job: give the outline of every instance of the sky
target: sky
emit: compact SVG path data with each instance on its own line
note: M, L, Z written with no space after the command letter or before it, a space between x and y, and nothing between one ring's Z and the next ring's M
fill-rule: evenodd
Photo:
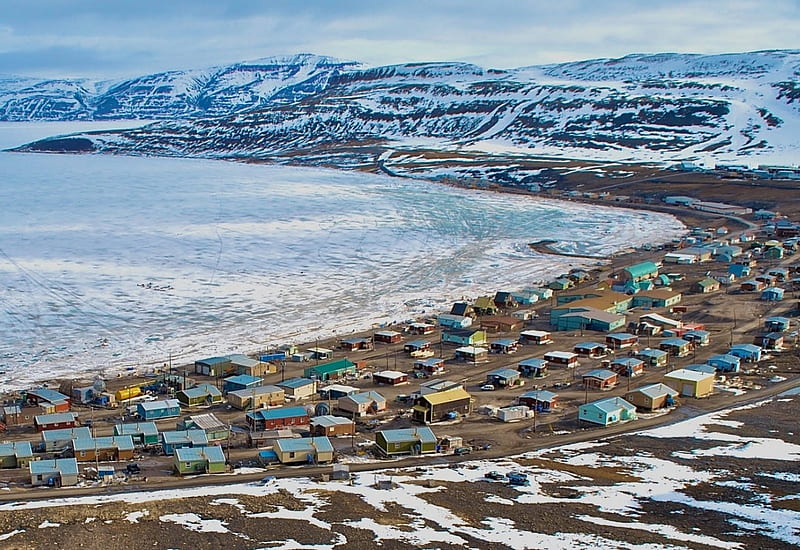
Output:
M653 52L714 53L800 48L800 0L646 0L406 0L402 2L375 0L231 0L155 0L119 1L97 0L2 0L0 23L0 74L54 78L124 78L174 69L204 68L272 56L307 52L362 62L374 66L406 62L457 61L473 63L488 68L505 68Z

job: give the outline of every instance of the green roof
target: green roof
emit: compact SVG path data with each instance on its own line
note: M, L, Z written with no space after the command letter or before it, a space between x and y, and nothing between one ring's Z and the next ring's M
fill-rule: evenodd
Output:
M630 266L624 269L627 272L634 278L641 277L657 273L658 271L658 266L652 262L648 261L644 262Z
M336 372L343 370L352 369L355 367L355 363L345 358L327 363L322 364L307 368L306 370L307 374L312 372L321 375Z

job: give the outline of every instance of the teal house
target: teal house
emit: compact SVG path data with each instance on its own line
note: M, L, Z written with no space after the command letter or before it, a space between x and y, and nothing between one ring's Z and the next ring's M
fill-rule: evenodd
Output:
M166 431L161 434L162 440L162 445L164 454L169 455L173 454L178 449L190 447L194 448L199 447L205 447L209 445L207 434L203 430L197 429L188 430Z
M157 445L159 442L159 430L154 422L139 422L135 423L116 424L114 428L114 436L130 435L135 445L142 446Z
M179 417L181 413L179 400L175 399L168 399L145 402L141 402L137 404L137 412L140 418L147 421L156 420L166 418Z
M636 411L636 406L621 398L617 397L608 398L584 404L579 406L579 420L588 422L599 425L606 426L617 423L632 420L636 420L637 416Z
M645 280L653 279L659 275L659 269L657 265L651 261L647 261L624 268L620 273L619 277L621 281L626 282L630 281L636 283Z
M226 459L223 450L221 446L212 446L210 447L188 447L177 449L174 454L174 467L176 472L181 475L208 473L224 473L226 470Z
M326 381L332 379L344 378L348 375L355 375L357 371L355 363L346 358L329 362L309 367L304 370L304 377L309 378L313 378L322 381Z

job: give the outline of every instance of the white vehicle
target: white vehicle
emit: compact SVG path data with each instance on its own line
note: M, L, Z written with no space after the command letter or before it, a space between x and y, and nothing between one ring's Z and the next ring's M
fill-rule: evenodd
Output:
M493 391L496 389L494 385L490 384L486 384L480 387L480 389L483 391Z

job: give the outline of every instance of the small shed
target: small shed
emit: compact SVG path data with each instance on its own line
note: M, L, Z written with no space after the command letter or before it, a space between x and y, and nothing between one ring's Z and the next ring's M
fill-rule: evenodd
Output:
M529 378L540 378L546 376L548 372L548 363L545 359L530 358L519 362L518 365L518 369L522 376Z
M753 344L759 346L765 350L779 350L783 348L784 342L784 334L780 332L769 332L756 335L753 340Z
M283 464L314 464L327 463L333 461L334 457L334 449L330 440L325 436L319 436L315 437L280 439L275 441L273 449L277 455L279 460Z
M340 384L330 384L330 385L319 388L318 392L320 399L328 400L333 399L337 399L356 393L357 393L361 390L357 387Z
M432 342L427 340L418 339L416 340L410 341L404 344L403 349L405 352L410 354L415 352L427 350L432 347Z
M518 330L524 326L524 321L512 315L498 315L494 316L480 317L480 325L482 329L492 332L510 332Z
M605 341L606 345L612 349L623 349L638 345L639 337L636 335L625 332L621 332L617 333L606 334Z
M764 329L770 332L783 332L787 330L790 326L790 321L787 317L777 316L766 317L764 324Z
M186 447L175 450L174 457L174 468L179 475L183 475L207 473L222 473L226 471L226 461L222 446L210 446L208 447Z
M422 335L426 335L431 334L435 331L435 325L430 323L418 322L413 322L408 325L407 329L410 334Z
M605 426L631 420L636 420L636 406L619 397L610 397L605 399L584 404L579 406L579 420Z
M700 398L708 396L713 392L714 374L706 373L684 369L679 369L666 374L663 379L663 383L677 391L682 396Z
M53 486L57 487L77 485L79 472L76 458L60 458L48 460L47 459L32 461L28 464L31 478L31 484L34 486Z
M585 387L589 389L608 390L612 389L618 382L618 375L617 373L607 369L594 369L582 375L582 380Z
M719 354L710 357L706 362L717 370L717 371L727 373L734 373L739 371L740 367L741 359L736 356L728 354Z
M182 390L176 393L176 397L179 402L186 406L209 406L223 401L223 394L217 387L211 384L200 384L194 387Z
M513 406L501 407L496 410L496 418L504 422L512 422L521 420L528 417L530 412L530 408L524 405L511 405Z
M528 406L531 410L535 410L537 412L549 412L558 406L558 395L552 392L544 390L535 390L533 391L525 392L517 398L517 402L522 405Z
M260 386L263 384L263 379L259 377L242 374L228 377L223 380L223 394L226 394L232 391L246 390Z
M436 452L438 440L432 430L427 427L415 427L390 430L381 430L376 433L376 445L380 452L386 456L411 455L430 454Z
M766 301L781 301L784 296L784 289L777 287L771 287L765 289L761 292L760 299Z
M334 354L333 350L327 348L317 347L313 347L306 350L306 352L311 360L320 360L327 361L332 359Z
M657 410L674 405L678 392L672 388L662 383L654 383L634 389L625 394L625 400L633 404L639 409L650 411Z
M341 348L346 351L367 351L373 349L373 343L371 338L361 337L350 338L342 339L340 343Z

